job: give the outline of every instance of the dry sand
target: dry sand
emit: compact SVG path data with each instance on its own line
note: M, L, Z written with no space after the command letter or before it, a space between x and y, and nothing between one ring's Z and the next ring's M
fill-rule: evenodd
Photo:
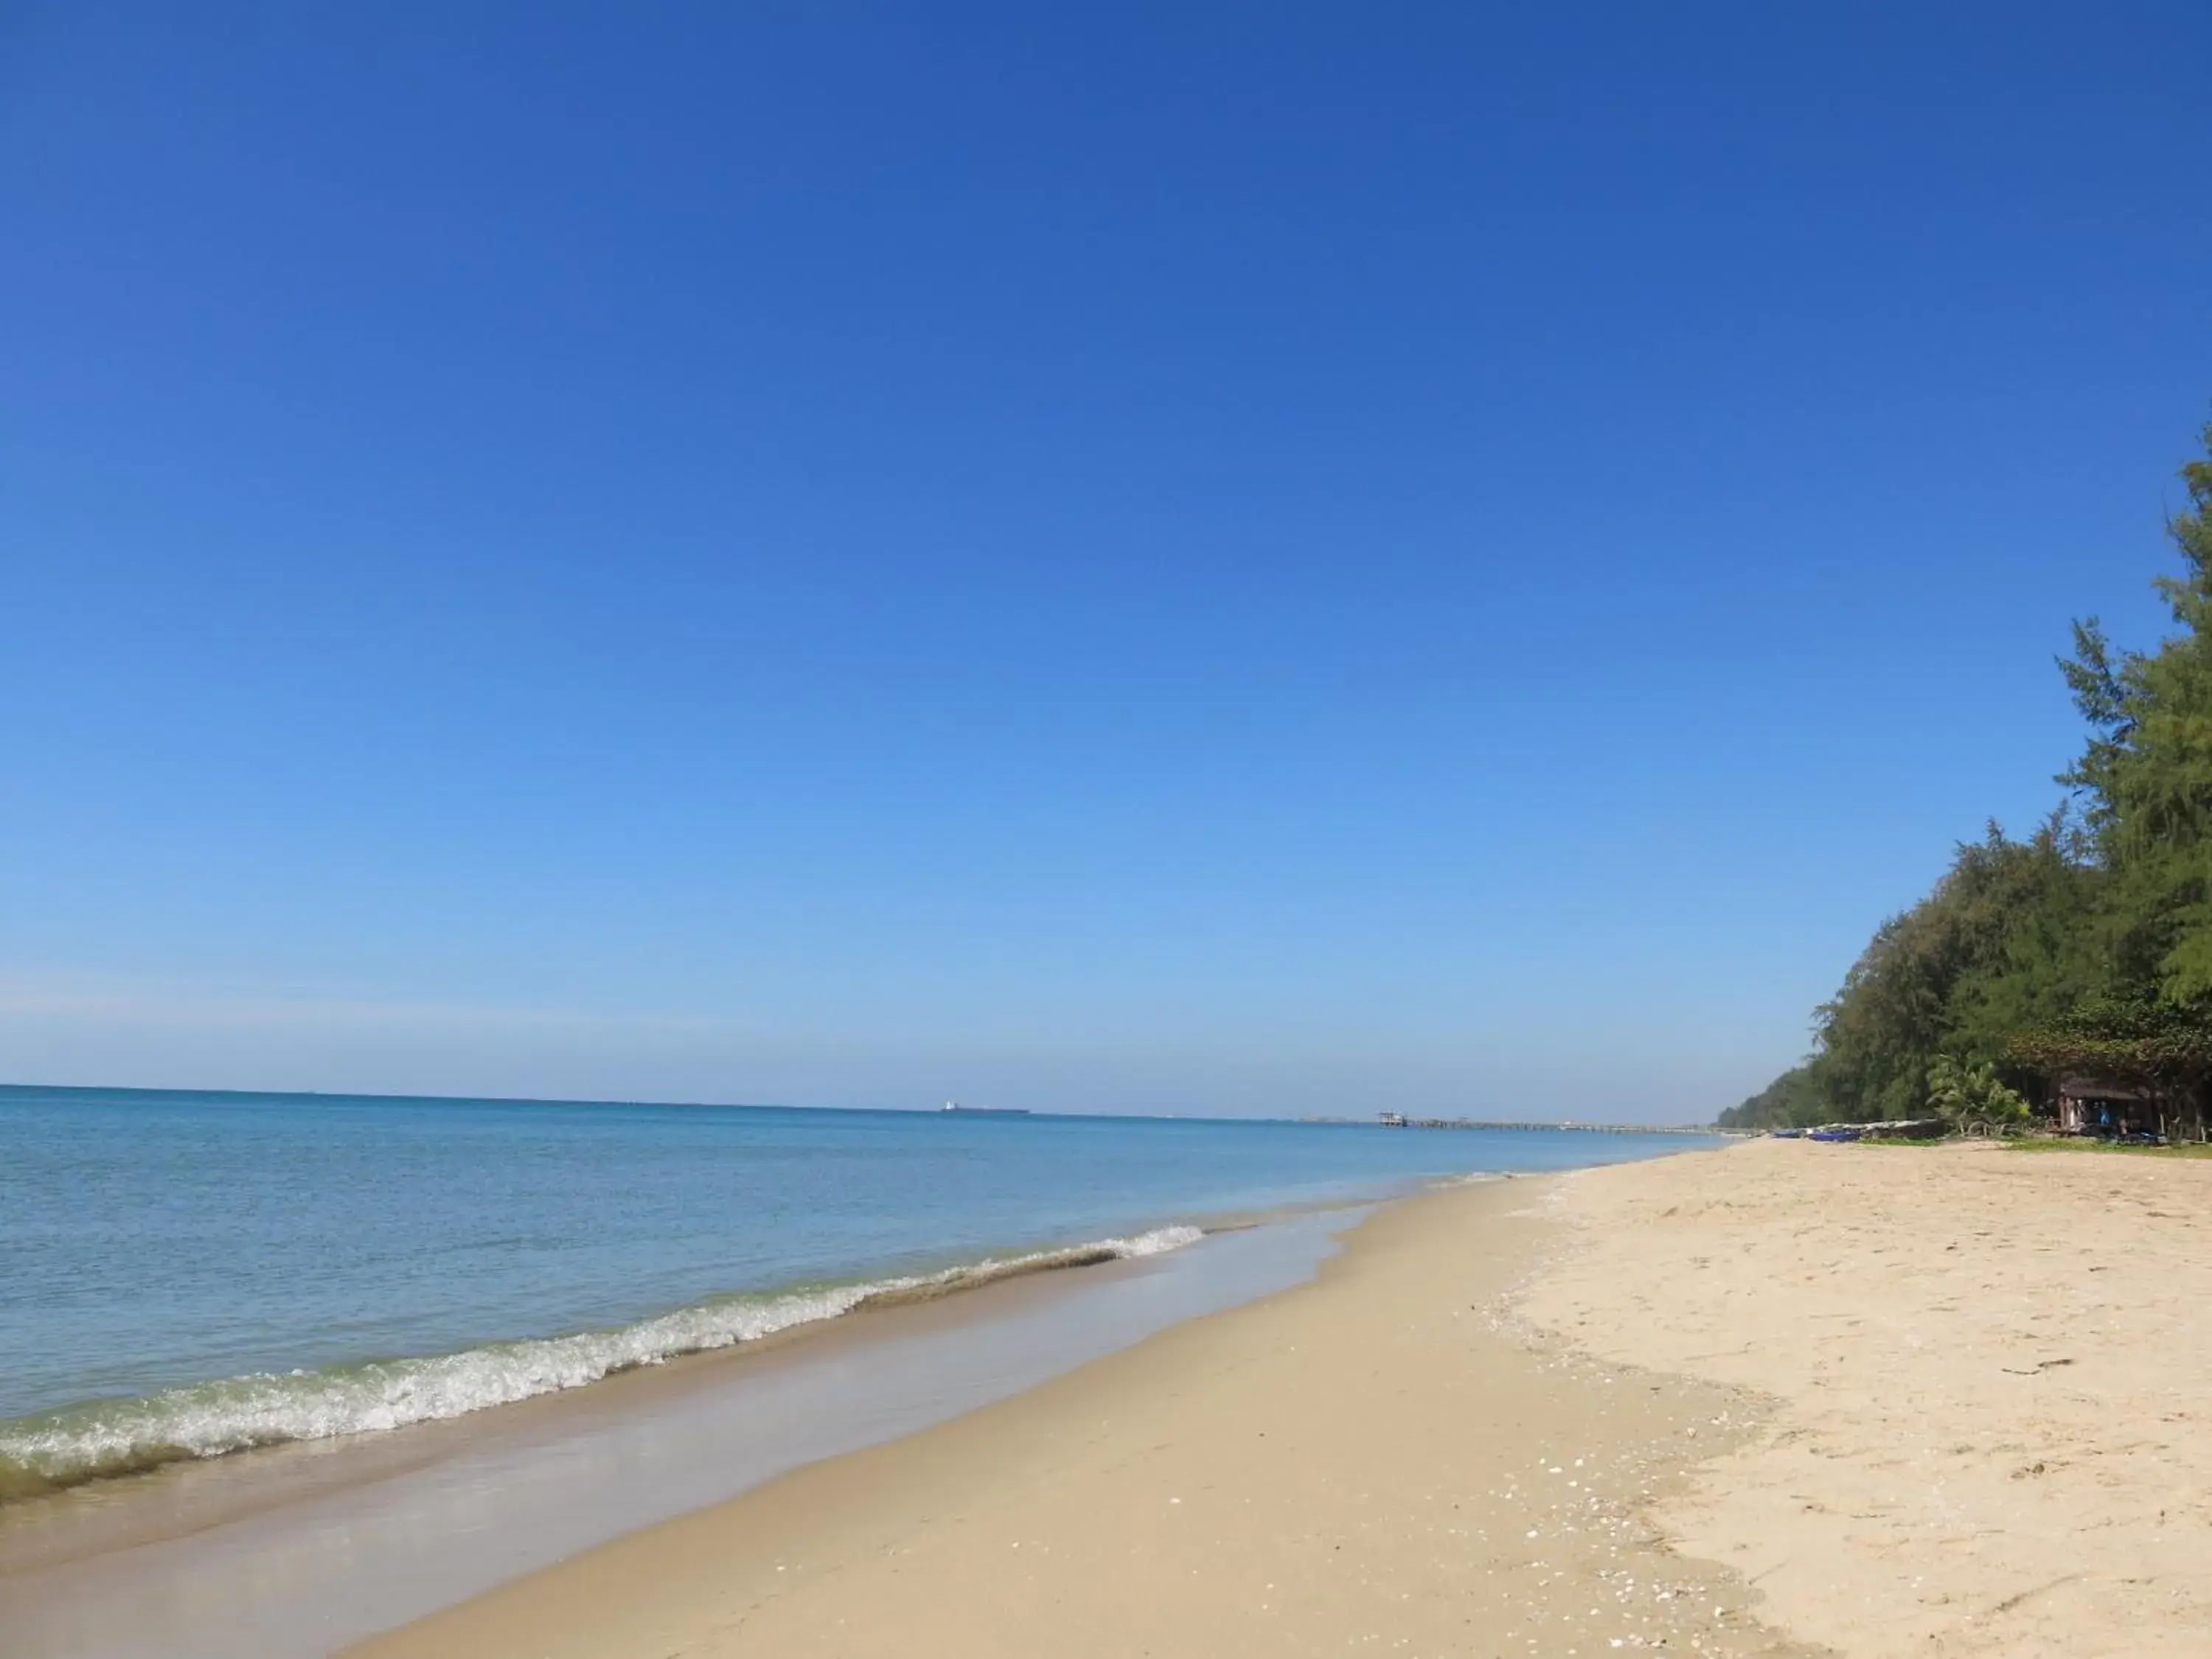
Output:
M1599 1655L1661 1645L1680 1655L2212 1654L2212 1455L2201 1437L2209 1398L2205 1212L2212 1166L2116 1157L1753 1143L1724 1152L1442 1192L1378 1213L1313 1285L1166 1333L1024 1395L895 1443L802 1469L726 1504L619 1540L357 1649L362 1658L672 1659L673 1656L995 1656Z
M1761 1617L1855 1656L2212 1655L2212 1163L2079 1152L2033 1154L1990 1146L1895 1149L1762 1140L1712 1157L1583 1172L1552 1186L1554 1206L1576 1226L1577 1244L1542 1274L1525 1311L1602 1357L1756 1389L1777 1401L1765 1433L1707 1466L1658 1510L1662 1525L1687 1549L1729 1562L1762 1590Z

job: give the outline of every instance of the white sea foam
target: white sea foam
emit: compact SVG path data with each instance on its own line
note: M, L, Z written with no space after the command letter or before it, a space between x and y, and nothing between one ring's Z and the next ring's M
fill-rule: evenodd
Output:
M590 1384L618 1371L753 1340L793 1327L836 1318L866 1304L947 1293L1025 1273L1159 1255L1197 1241L1201 1230L1182 1224L1060 1249L997 1258L939 1273L716 1301L675 1310L615 1329L489 1345L454 1353L288 1374L259 1374L178 1388L135 1400L100 1402L0 1424L0 1499L185 1459L210 1457L249 1448L400 1428Z

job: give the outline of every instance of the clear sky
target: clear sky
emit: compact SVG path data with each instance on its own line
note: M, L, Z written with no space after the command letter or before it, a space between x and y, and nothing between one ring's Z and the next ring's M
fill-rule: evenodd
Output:
M2077 613L2147 641L2174 472L2212 408L2211 7L2174 4L237 5L68 3L0 9L0 1078L27 1081L1246 1113L1404 1110L1684 1120L1733 1103L1787 1064L1863 940L1992 815L2022 830L2051 805L2078 732L2051 659Z

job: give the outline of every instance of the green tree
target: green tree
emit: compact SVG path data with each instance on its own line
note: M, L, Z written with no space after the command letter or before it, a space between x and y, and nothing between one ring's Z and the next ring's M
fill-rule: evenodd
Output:
M1739 1129L1761 1129L1821 1122L1826 1117L1826 1102L1817 1088L1809 1066L1802 1065L1782 1074L1760 1092L1718 1114L1717 1127Z
M1940 1054L2011 1068L2009 1036L2021 1023L2057 1015L2100 981L2097 957L2078 924L2095 909L2097 872L2084 861L2081 841L2056 817L2024 842L2010 840L1993 823L1980 842L1960 844L1950 868L1924 899L1881 926L1833 999L1818 1012L1812 1077L1834 1120L1869 1121L1915 1117L1924 1110L1929 1069Z
M2168 532L2183 560L2183 573L2155 582L2180 629L2149 653L2114 652L2094 617L2076 624L2075 657L2061 665L2092 736L2081 757L2062 780L2080 792L2099 860L2113 881L2108 936L2113 992L2137 1000L2151 995L2178 1006L2212 1011L2212 459L2188 464L2180 473L2191 507L2169 519ZM2212 424L2203 437L2212 457Z
M2001 1081L1991 1061L1967 1064L1949 1054L1939 1054L1929 1066L1927 1078L1927 1108L1932 1114L1956 1125L1980 1122L2002 1125L2023 1122L2030 1116L2028 1108L2021 1096Z

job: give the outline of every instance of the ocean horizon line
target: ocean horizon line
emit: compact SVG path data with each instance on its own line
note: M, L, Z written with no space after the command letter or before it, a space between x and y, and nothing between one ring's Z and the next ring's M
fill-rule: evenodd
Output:
M174 1087L161 1085L0 1082L0 1098L61 1096L151 1097L199 1101L264 1099L274 1102L313 1100L337 1103L475 1105L814 1113L835 1115L978 1118L1013 1117L1069 1121L1139 1121L1375 1127L1389 1119L1408 1119L1414 1123L1519 1130L1568 1127L1586 1131L1619 1128L1688 1134L1715 1133L1711 1125L1668 1122L1656 1119L1504 1118L1404 1113L1385 1107L1362 1113L1279 1115L1119 1111L1073 1111L1047 1107L999 1107L960 1103L957 1113L940 1106L848 1105L762 1101L675 1100L637 1097L407 1092L370 1090Z

